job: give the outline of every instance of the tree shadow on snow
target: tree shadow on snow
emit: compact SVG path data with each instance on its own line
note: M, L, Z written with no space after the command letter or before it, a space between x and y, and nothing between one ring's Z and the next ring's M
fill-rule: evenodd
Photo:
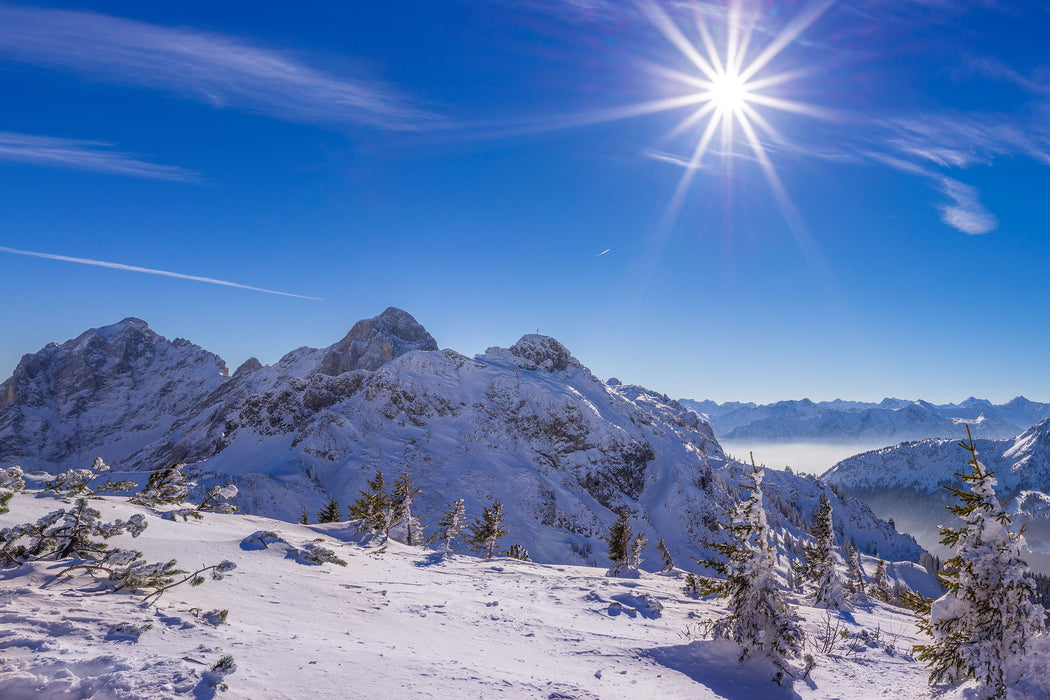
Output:
M446 559L446 555L442 552L435 552L428 552L423 558L413 562L416 567L428 567L442 563Z
M776 669L766 657L751 657L739 663L740 646L725 640L707 640L678 645L651 649L644 653L657 663L687 676L697 683L726 698L747 698L751 700L800 700L800 696L790 685L791 678L786 679L781 687L771 680Z

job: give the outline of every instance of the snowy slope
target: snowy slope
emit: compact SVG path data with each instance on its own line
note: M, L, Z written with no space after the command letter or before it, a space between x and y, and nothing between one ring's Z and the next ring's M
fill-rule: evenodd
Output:
M868 601L841 617L842 628L855 640L863 630L879 640L818 652L825 614L805 606L798 608L817 664L810 677L783 689L769 682L771 667L760 658L738 663L738 647L698 637L696 623L722 613L719 604L683 595L681 571L667 575L645 574L639 579L608 579L603 569L502 560L485 561L461 555L449 559L395 542L364 541L345 524L301 526L254 516L208 514L200 523L163 520L157 511L109 498L92 502L107 519L145 513L149 525L142 537L112 542L142 550L151 562L175 557L186 569L230 559L238 567L223 580L170 590L153 609L128 593L97 593L98 584L85 577L53 582L55 566L42 561L4 572L5 585L0 591L0 697L10 700L61 698L213 697L202 674L224 655L232 655L237 671L225 677L228 698L475 698L939 698L943 700L971 697L971 686L929 688L926 669L910 656L911 645L920 641L909 612ZM50 497L15 496L10 514L0 515L0 528L31 520L64 505ZM348 565L307 565L293 552L319 539ZM1049 674L1044 667L1031 674L1025 693L1014 692L1013 699L1042 697ZM121 622L153 625L139 636L112 631ZM216 608L230 611L224 625L209 625L201 615ZM271 530L277 538L262 548L252 535ZM891 567L891 575L912 575L905 564Z
M967 454L952 440L925 440L867 452L842 461L821 477L827 482L838 485L869 503L882 517L894 518L898 527L915 535L926 548L937 549L937 525L948 523L950 517L943 507L951 500L943 485L959 486L961 482L954 474L966 469ZM976 439L979 458L994 473L998 483L997 491L1004 506L1015 515L1018 524L1026 524L1028 541L1035 555L1030 563L1044 571L1050 571L1050 418L1010 440Z

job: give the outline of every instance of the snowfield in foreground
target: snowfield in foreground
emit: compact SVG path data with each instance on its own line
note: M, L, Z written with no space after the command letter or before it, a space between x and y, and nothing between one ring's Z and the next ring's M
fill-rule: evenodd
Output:
M149 561L177 559L181 568L193 570L228 558L238 566L222 580L171 589L151 608L137 595L106 592L88 576L53 580L65 564L47 560L0 572L0 698L300 698L509 697L536 698L972 698L972 685L929 688L926 668L910 657L912 644L921 642L909 612L868 600L831 619L851 636L839 639L831 653L822 653L825 611L799 606L807 636L806 649L818 662L809 677L780 688L768 680L773 667L760 658L737 663L738 646L701 638L697 623L721 614L720 605L684 595L682 574L643 574L637 579L607 578L603 569L455 556L360 536L348 524L297 525L255 516L206 514L202 521L166 521L157 510L133 505L119 497L91 501L106 521L146 513L149 526L139 538L116 537L109 544L141 550ZM16 494L0 528L30 521L68 505L51 495ZM210 686L207 671L223 656L232 655L236 670L224 678L227 692ZM326 546L347 564L310 564L304 554L311 544ZM1033 686L1010 697L1046 697L1050 689ZM225 623L209 624L206 612L229 610ZM140 633L113 628L120 623L151 627Z

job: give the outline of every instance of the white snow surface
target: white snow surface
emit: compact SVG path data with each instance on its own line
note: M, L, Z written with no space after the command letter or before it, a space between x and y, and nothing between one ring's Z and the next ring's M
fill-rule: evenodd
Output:
M926 668L909 656L912 644L921 642L908 612L864 599L840 618L844 630L862 642L851 652L843 642L830 653L814 652L817 664L810 677L781 688L768 681L773 668L761 657L737 663L739 649L732 642L704 640L695 634L697 622L720 615L720 605L682 594L682 570L632 579L609 578L602 568L443 556L433 551L361 537L346 523L303 526L256 516L207 514L201 522L164 520L158 511L112 497L91 501L106 521L145 513L149 525L139 538L115 537L111 544L140 549L151 562L175 557L184 569L231 560L238 566L222 580L171 589L151 608L135 595L99 591L99 584L84 576L53 582L59 563L42 561L3 571L0 596L0 696L8 700L63 698L208 698L216 694L204 676L223 655L232 655L237 670L225 677L227 698L858 698L936 698L950 700L974 697L972 684L929 688ZM51 496L17 494L11 502L12 512L0 516L0 528L31 521L64 505ZM1010 698L1038 698L1050 693L1044 662ZM303 563L306 545L327 547L348 565ZM820 636L825 611L799 606L803 627L811 640ZM112 631L112 626L124 622L153 625L138 636ZM218 608L230 611L225 624L209 625L203 615ZM863 642L862 630L880 640Z

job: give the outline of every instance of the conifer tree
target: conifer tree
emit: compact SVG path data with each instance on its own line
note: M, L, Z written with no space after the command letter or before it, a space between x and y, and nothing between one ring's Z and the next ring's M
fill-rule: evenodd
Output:
M439 521L436 539L440 541L439 550L448 553L452 553L452 542L459 537L465 526L465 507L463 498L459 498L449 506Z
M838 558L835 552L835 544L831 504L826 494L821 493L818 509L813 513L813 521L810 530L815 542L813 545L804 547L803 554L805 561L806 578L814 585L814 606L826 608L845 609L849 607L844 595L842 578L837 569Z
M714 594L728 602L729 613L715 623L712 630L714 636L733 640L741 646L741 661L753 652L765 653L779 669L772 678L779 684L785 673L790 673L788 658L798 655L801 649L803 634L779 584L774 569L775 559L763 505L762 483L763 471L755 465L752 457L753 469L749 476L750 484L743 487L749 494L747 499L729 510L726 517L729 522L718 524L728 535L728 542L704 544L722 556L698 561L718 572L723 578L700 578L698 587L704 595Z
M967 428L968 438L959 445L970 454L970 473L958 474L968 490L946 486L959 502L947 508L963 522L956 528L942 527L941 543L955 551L955 556L946 561L939 577L947 592L929 606L928 617L920 618L919 627L934 639L932 644L915 646L918 655L931 669L930 683L955 682L974 677L991 697L1005 697L1008 687L1016 682L1029 642L1044 631L1043 610L1033 602L1035 585L1027 564L1021 557L1024 540L1022 533L1010 531L1011 520L995 493L996 479L978 459L975 444Z
M675 567L674 561L664 542L663 538L660 538L656 546L657 551L660 553L662 562L661 572L667 572L672 571Z
M631 562L633 531L629 523L629 517L626 509L621 509L615 522L611 525L608 533L603 539L607 544L607 554L612 564L607 572L607 576L616 576L626 570L631 568Z
M8 504L15 493L23 491L25 486L22 469L17 466L6 469L0 469L0 515L9 511Z
M492 558L499 541L508 533L504 519L504 512L502 502L498 499L489 507L483 508L482 516L470 524L468 530L468 541L472 548L486 558Z
M387 490L382 471L378 468L373 479L367 480L368 490L359 491L359 497L349 508L350 519L361 521L361 529L387 534L389 530L390 495Z
M394 539L410 545L422 544L424 527L420 522L419 518L412 514L411 507L415 498L421 490L415 487L407 471L395 480L393 492L389 500L387 511L387 523L386 534L390 537L390 531L394 531Z
M843 550L847 565L846 578L846 584L848 589L853 593L857 595L865 595L867 591L864 581L864 573L858 550L848 541L844 543Z
M319 512L317 518L317 523L329 523L340 522L341 508L336 498L332 497L324 507Z
M184 503L188 495L185 475L182 470L185 465L181 463L175 463L170 466L150 473L145 488L129 499L133 503L150 506Z
M306 510L305 506L303 506L297 518L296 522L299 524L309 524L309 517Z
M886 562L879 557L872 587L872 596L878 600L889 603L895 599L893 587L890 583L886 567Z

